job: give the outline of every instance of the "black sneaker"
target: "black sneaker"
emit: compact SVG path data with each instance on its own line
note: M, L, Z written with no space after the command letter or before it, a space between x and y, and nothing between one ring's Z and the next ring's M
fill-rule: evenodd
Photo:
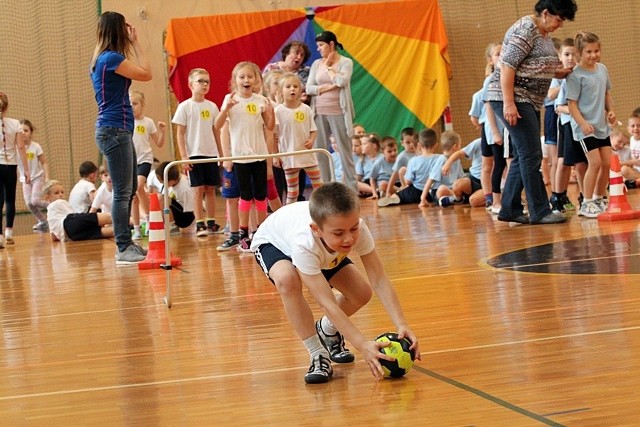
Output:
M203 237L208 235L209 234L207 228L204 224L199 222L196 227L196 236L199 237Z
M636 181L634 180L625 180L624 183L627 189L632 189L636 188Z
M316 330L320 338L323 345L330 355L330 359L334 362L339 363L352 363L355 359L355 355L345 348L345 344L343 336L338 332L333 335L327 335L322 329L321 324L321 320L316 321Z
M324 383L328 382L331 378L333 374L333 370L330 362L324 355L320 354L312 359L310 367L308 371L305 375L304 379L306 384L315 384Z
M224 233L224 231L220 225L214 222L212 223L208 223L206 227L207 231L207 233L211 235Z
M231 237L226 240L219 246L217 248L218 251L227 251L238 245L240 243L240 239L238 238Z
M561 199L557 196L555 194L550 197L550 198L549 202L551 206L552 211L555 213L564 213L565 209Z

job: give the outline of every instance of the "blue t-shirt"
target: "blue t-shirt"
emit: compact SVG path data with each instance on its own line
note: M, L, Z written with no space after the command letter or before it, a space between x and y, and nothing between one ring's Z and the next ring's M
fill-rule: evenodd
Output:
M333 160L335 179L338 182L342 182L342 177L343 173L342 162L339 152L335 151L331 153L331 155Z
M393 167L394 163L387 162L384 157L384 154L374 162L372 169L369 176L377 181L389 181L393 172Z
M471 165L469 169L469 173L473 176L480 179L481 175L482 167L481 141L479 137L471 142L466 146L463 149L467 158L471 159Z
M410 181L415 188L421 191L423 191L427 180L430 176L430 174L439 163L441 155L435 154L427 156L423 155L417 155L409 161L405 175L405 180Z
M567 106L566 91L566 80L563 80L560 86L560 90L556 99L554 103L556 110L558 106ZM560 119L560 124L564 125L570 122L571 118L570 114L562 113L559 115Z
M379 158L384 156L380 153L373 159L366 155L362 158L356 163L356 175L362 176L363 181L369 181L371 172L374 162Z
M448 157L443 154L439 157L439 161L435 166L430 178L434 180L434 186L431 188L437 189L436 184L441 185L445 185L450 188L452 188L454 182L464 176L464 172L460 160L453 162L447 175L442 175L442 168L448 159Z
M571 124L574 140L579 141L584 139L585 137L592 136L599 139L604 139L609 136L610 127L607 124L605 109L605 100L606 92L611 89L611 85L607 68L603 64L597 63L595 72L586 70L580 66L575 67L573 71L566 79L566 99L576 101L579 110L585 120L594 127L594 133L591 135L585 135L577 122L571 117Z
M468 114L472 116L477 118L480 124L484 124L486 120L485 106L483 101L484 87L483 88L474 93L472 97L472 101L470 110Z
M96 123L96 127L111 127L133 131L134 124L134 120L132 108L130 104L128 91L132 80L115 73L115 71L125 59L123 55L117 52L111 51L105 51L99 55L96 61L95 66L91 73L91 77L98 107L98 115Z
M410 152L406 150L404 150L397 156L396 161L393 166L393 172L399 172L400 168L405 167L405 169L408 164L409 160L415 156L415 152Z

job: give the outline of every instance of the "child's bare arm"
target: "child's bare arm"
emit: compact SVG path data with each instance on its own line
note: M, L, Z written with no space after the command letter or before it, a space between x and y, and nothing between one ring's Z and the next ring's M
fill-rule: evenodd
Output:
M423 190L421 196L421 200L419 204L419 207L426 207L428 206L428 202L427 198L430 190L434 183L433 179L429 178L426 182Z

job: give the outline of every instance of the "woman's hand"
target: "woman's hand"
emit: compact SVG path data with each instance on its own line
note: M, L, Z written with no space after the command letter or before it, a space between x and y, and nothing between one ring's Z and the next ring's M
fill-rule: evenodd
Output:
M515 103L508 104L503 104L503 115L506 122L511 126L515 126L519 118L521 118L516 107Z

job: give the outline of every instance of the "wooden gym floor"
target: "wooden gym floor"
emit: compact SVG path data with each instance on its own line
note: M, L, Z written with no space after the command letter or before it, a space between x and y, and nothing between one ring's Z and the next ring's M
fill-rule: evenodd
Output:
M20 215L16 228L30 234L16 237L17 245L0 250L0 426L133 425L137 426L262 425L299 426L381 425L416 426L631 426L640 424L640 289L638 279L640 250L637 221L598 222L574 216L564 225L510 227L480 209L401 206L378 209L373 202L362 200L362 213L377 240L377 247L412 326L421 339L422 360L404 379L376 381L358 357L354 365L334 365L335 377L329 384L309 386L303 383L309 357L286 320L278 294L248 254L215 251L223 236L200 239L191 234L171 238L172 254L181 258L184 266L171 271L173 307L164 306L165 272L115 266L113 241L52 243L47 235L29 233L32 218ZM376 297L352 319L370 338L394 328ZM640 190L632 190L628 197L634 207L640 206Z

